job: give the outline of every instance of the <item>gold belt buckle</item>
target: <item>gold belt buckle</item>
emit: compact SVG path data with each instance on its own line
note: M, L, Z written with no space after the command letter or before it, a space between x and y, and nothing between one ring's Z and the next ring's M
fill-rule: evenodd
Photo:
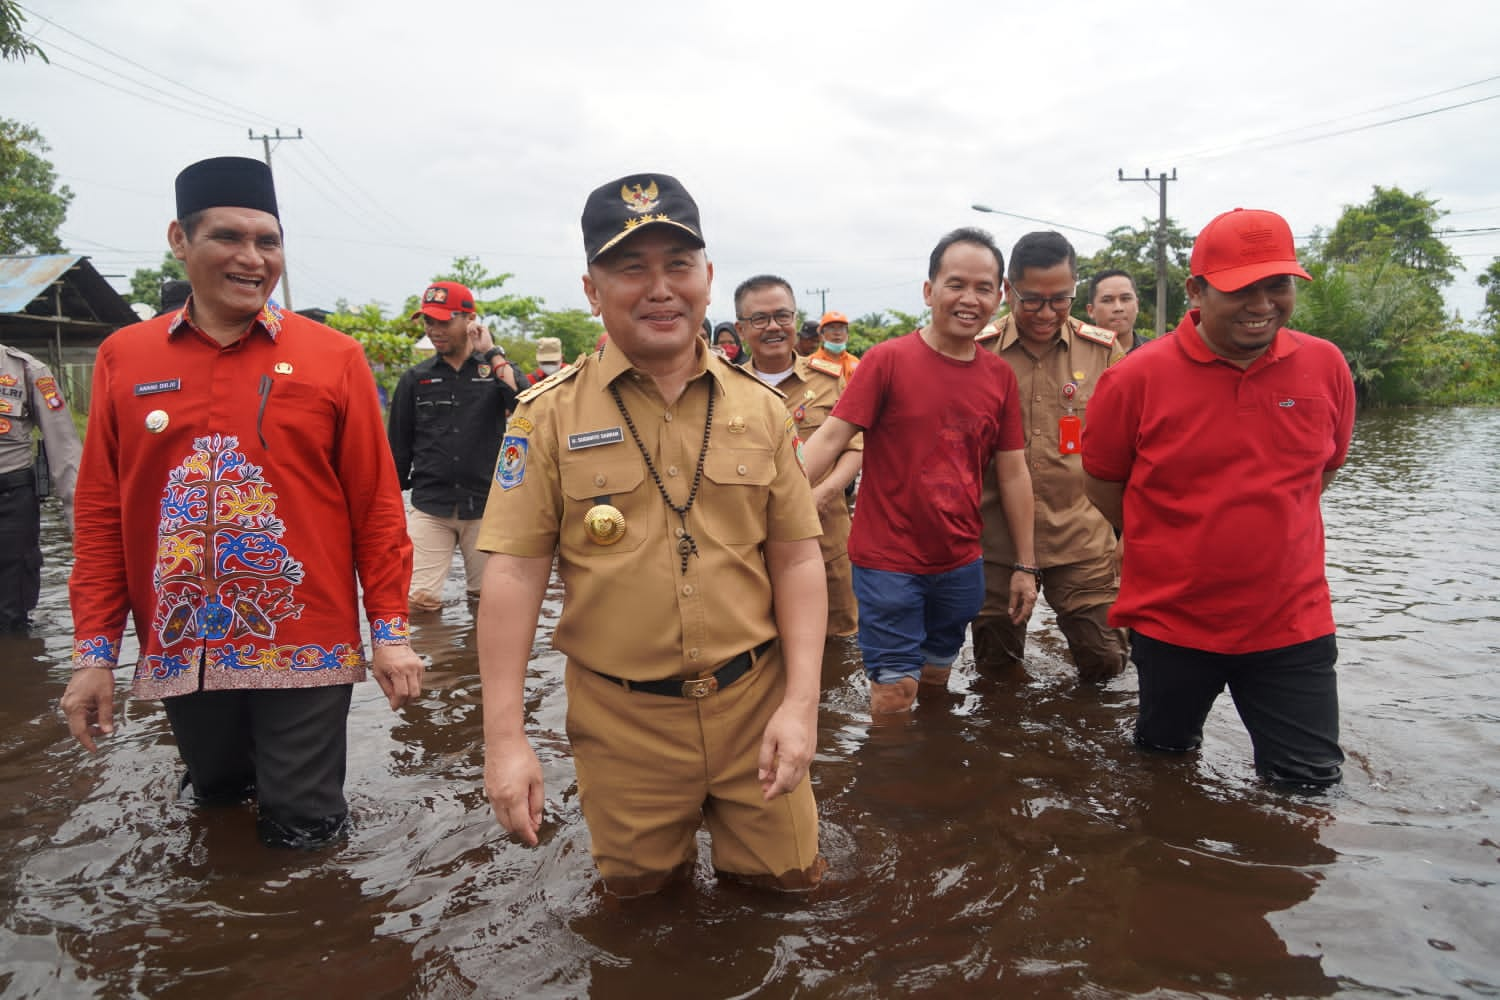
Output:
M718 688L718 681L716 677L711 676L706 678L691 679L683 682L683 698L689 698L700 699L716 692Z

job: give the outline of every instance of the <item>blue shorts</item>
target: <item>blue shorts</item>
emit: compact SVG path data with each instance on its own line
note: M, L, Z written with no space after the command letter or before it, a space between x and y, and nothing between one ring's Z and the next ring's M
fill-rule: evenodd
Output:
M875 683L891 683L908 676L917 678L924 664L948 667L956 660L963 643L966 628L982 608L985 591L982 559L944 573L925 575L876 570L854 565L853 586L860 610L858 639L868 677Z

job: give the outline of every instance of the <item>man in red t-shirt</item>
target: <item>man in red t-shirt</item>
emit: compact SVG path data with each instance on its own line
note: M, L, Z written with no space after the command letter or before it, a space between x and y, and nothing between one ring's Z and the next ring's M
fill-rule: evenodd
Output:
M833 412L804 450L809 479L817 483L856 433L864 431L865 463L848 547L860 617L859 641L871 687L871 712L878 716L910 711L921 683L944 688L968 626L984 602L980 504L983 471L993 456L1003 505L1019 559L1011 580L1009 614L1017 622L1027 620L1036 599L1032 490L1024 456L1015 374L997 356L976 349L974 340L999 307L1003 258L992 238L982 230L966 228L948 233L933 250L922 294L933 315L928 326L869 349Z
M1325 570L1320 496L1348 455L1356 402L1349 368L1336 345L1284 327L1295 307L1295 277L1310 278L1297 262L1290 227L1278 214L1240 208L1212 220L1195 241L1186 288L1193 308L1177 328L1103 373L1092 399L1081 454L1089 498L1123 534L1122 582L1108 624L1133 629L1132 652L1140 687L1136 743L1151 750L1190 751L1201 745L1203 723L1218 694L1227 686L1253 742L1256 769L1273 781L1327 786L1341 779L1334 625Z

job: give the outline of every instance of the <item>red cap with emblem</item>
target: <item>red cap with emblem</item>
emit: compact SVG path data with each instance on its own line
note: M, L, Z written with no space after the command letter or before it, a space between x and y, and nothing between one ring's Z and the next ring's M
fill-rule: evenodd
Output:
M420 308L411 315L411 319L416 319L425 314L437 320L445 322L452 318L454 313L475 313L474 297L468 288L457 282L435 282L425 290Z
M1200 232L1194 244L1190 262L1190 271L1193 276L1203 278L1218 291L1233 292L1273 275L1292 275L1311 280L1311 276L1298 264L1292 232L1284 218L1271 211L1237 208L1213 218Z

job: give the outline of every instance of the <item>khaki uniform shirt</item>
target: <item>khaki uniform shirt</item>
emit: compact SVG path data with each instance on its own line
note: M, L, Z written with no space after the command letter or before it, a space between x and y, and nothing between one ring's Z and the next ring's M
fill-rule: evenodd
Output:
M1035 552L1040 567L1066 565L1113 552L1115 541L1110 525L1086 497L1079 449L1065 455L1060 450L1059 418L1071 414L1086 422L1087 404L1103 371L1124 357L1113 332L1068 317L1058 337L1040 353L1019 339L1013 316L1008 315L997 322L998 334L981 339L978 343L1007 362L1016 373L1026 445L1025 450L1035 501ZM984 559L989 562L1009 564L1016 560L999 495L994 465L986 469L982 502Z
M71 521L71 512L81 453L81 444L70 413L53 374L46 365L27 353L0 345L0 474L30 468L34 461L33 428L40 428L47 451L53 493L62 499Z
M806 443L831 414L847 383L838 363L817 358L795 356L791 371L775 386L785 397L785 409L792 416L799 438ZM820 546L825 563L846 552L851 520L847 503L836 501L829 505L829 509L820 513L823 532ZM862 433L857 433L844 451L863 451Z
M793 424L777 395L751 374L697 346L697 371L674 404L667 406L650 377L635 370L614 343L521 394L506 432L479 536L480 549L523 557L556 556L566 593L553 644L582 667L636 681L701 675L776 635L771 583L763 552L764 543L817 537L820 531ZM703 474L685 524L698 547L683 573L678 546L684 526L664 500L625 419L608 389L614 385L667 493L678 506L688 502L704 440L709 390L714 396ZM593 540L585 526L585 513L599 504L612 505L623 515L624 533L610 545Z

